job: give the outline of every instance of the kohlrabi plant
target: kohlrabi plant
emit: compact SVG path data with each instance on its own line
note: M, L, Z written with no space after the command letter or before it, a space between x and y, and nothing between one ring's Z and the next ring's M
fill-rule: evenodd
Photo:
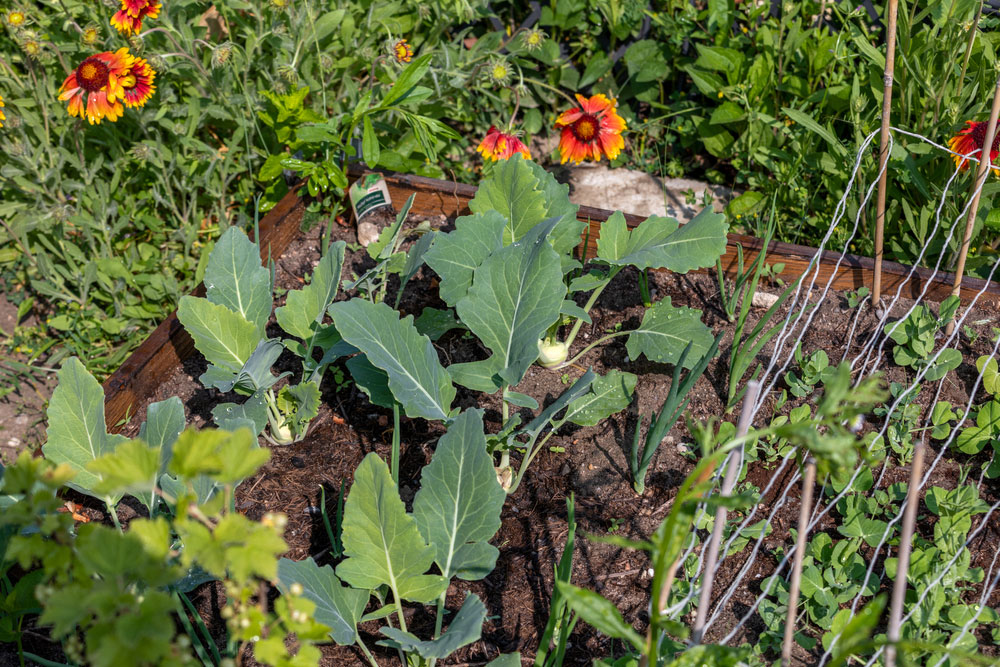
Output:
M206 297L186 296L181 299L177 315L210 366L198 379L207 387L249 397L242 403L223 403L213 409L214 420L222 429L244 424L258 435L268 427L267 437L275 444L286 444L303 439L310 422L319 413L321 377L329 364L354 349L344 343L334 327L324 322L326 310L338 292L345 249L343 241L330 244L313 273L311 281L301 289L288 291L285 304L273 311L279 326L294 339L269 338L266 329L272 313L274 267L261 265L261 247L235 226L224 233L209 255L204 279ZM302 359L302 373L298 383L286 385L276 392L274 386L290 373L274 375L271 369L285 348Z
M445 595L453 580L481 580L493 570L499 551L489 543L501 526L500 514L506 496L498 482L487 447L481 410L469 410L457 416L439 441L430 463L423 470L411 513L407 511L386 463L374 453L368 454L354 473L354 481L344 508L341 538L345 557L335 567L321 566L310 558L300 562L282 559L278 567L278 584L283 593L298 593L316 604L316 619L330 627L329 638L341 645L358 645L372 667L379 665L357 630L358 623L374 619L386 619L379 645L398 650L402 665L426 666L479 639L487 611L484 603L476 594L468 594L445 628ZM403 608L405 603L437 605L433 636L422 639L409 630ZM368 614L363 613L372 597L377 599L377 608ZM521 664L508 656L496 664Z

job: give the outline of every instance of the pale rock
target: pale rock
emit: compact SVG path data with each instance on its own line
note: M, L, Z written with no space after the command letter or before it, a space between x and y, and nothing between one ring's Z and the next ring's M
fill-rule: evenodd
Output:
M757 292L752 296L751 306L760 309L768 309L774 305L781 296L763 292Z
M379 229L374 223L362 221L358 226L357 237L358 235L358 241L363 247L367 247L378 239L379 235Z

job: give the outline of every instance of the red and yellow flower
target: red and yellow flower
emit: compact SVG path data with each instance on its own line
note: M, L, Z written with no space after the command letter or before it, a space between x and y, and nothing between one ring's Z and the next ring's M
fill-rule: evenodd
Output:
M411 62L414 53L412 48L406 39L401 39L394 43L392 47L393 55L399 63L407 63Z
M969 169L969 161L966 157L980 158L985 141L988 122L966 121L966 126L947 142L951 150L959 154L953 156L956 166L963 171ZM990 164L996 164L1000 147L1000 126L998 126L996 134L993 139L990 155ZM993 167L993 172L1000 176L1000 169Z
M3 121L6 120L6 117L2 109L3 109L5 105L2 96L0 96L0 128L4 127L3 126Z
M604 154L611 160L617 157L624 146L624 140L621 134L626 128L626 122L616 111L617 101L602 94L593 95L589 99L577 93L576 98L580 106L563 112L557 119L555 123L556 128L562 130L559 146L562 164L568 161L579 163L589 158L599 162Z
M68 110L71 116L85 117L90 124L98 124L104 119L115 121L122 116L124 106L140 107L150 98L155 89L153 83L155 72L144 59L136 58L129 53L127 47L114 52L104 52L88 57L67 77L60 89L59 100L68 102Z
M112 17L110 23L121 33L128 35L141 32L143 19L147 18L158 18L162 5L161 0L120 0L121 8Z
M519 153L526 159L531 159L530 152L523 142L514 134L501 132L495 126L491 126L476 150L486 158L496 161L509 159L515 154Z

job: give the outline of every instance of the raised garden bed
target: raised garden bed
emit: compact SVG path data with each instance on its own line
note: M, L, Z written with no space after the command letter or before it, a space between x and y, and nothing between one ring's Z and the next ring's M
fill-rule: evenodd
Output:
M501 531L492 542L501 548L496 569L481 582L460 582L449 590L449 608L456 608L469 590L484 599L489 613L482 640L460 651L448 664L482 664L499 654L519 650L526 659L534 655L547 615L554 566L566 540L566 497L575 494L580 535L613 533L639 540L650 536L669 511L677 486L694 465L682 444L690 436L682 423L672 430L654 460L645 496L637 497L631 487L625 455L639 413L646 415L660 406L669 390L669 367L644 360L629 362L622 338L592 352L564 373L532 367L517 389L545 405L589 367L602 374L615 368L638 374L636 406L595 426L561 432L533 465L522 487L506 501ZM323 564L329 546L318 508L322 486L331 512L338 490L369 451L388 458L392 425L391 412L372 405L354 385L339 386L328 377L324 383L322 408L304 441L285 447L273 447L271 461L237 490L236 509L255 519L269 511L288 514L288 557L298 560L311 556ZM206 366L175 317L169 318L105 384L107 422L133 437L149 403L179 395L190 420L203 425L211 421L211 408L227 398L204 389L197 379ZM608 596L635 627L644 627L649 598L648 559L644 554L578 538L573 582ZM304 206L298 196L290 195L261 222L262 249L276 260L278 287L294 289L319 260L319 232L299 233ZM851 308L843 294L824 300L802 342L803 350L828 349L832 362L854 355L879 323L872 311ZM978 373L968 360L992 351L988 322L999 318L1000 288L967 278L961 296L968 301L981 291L972 321L979 336L974 343L962 342L965 362L938 395L924 391L917 401L925 407L938 399L964 405ZM419 177L386 175L394 203L416 194L408 226L425 219L446 228L467 209L474 188ZM728 601L707 640L717 640L745 614L779 560L774 552L785 544L798 512L794 496L773 516L771 532L743 589ZM654 272L651 286L656 297L671 296L675 305L703 310L703 320L717 333L733 328L719 308L718 287L714 275ZM442 427L422 420L402 420L401 496L409 504ZM622 324L636 326L643 310L635 288L604 293L571 354L598 335ZM903 297L893 312L901 316L925 287L929 297L941 298L951 291L951 276L887 263L882 274L890 296L901 285ZM717 357L693 389L689 409L695 420L724 415L728 367L725 355ZM828 252L821 256L816 284L821 287L831 278L836 291L870 285L872 265L869 259ZM612 642L582 624L573 638L567 664L584 664L613 650ZM768 263L785 263L782 280L795 280L809 264L815 250L774 242L768 250ZM433 273L426 268L416 276L399 308L406 315L442 305L431 285ZM456 406L485 408L488 433L501 428L500 399L460 388ZM477 359L477 344L454 331L437 341L437 351L452 363ZM744 247L748 263L756 256L760 240L731 234L723 264L730 276L735 271L736 245ZM954 489L964 457L954 460L948 453L930 478L930 484ZM998 547L997 533L988 531L972 549L972 565L987 568ZM220 588L206 584L195 597L210 626L222 595ZM325 665L365 664L355 648L324 647ZM736 580L747 554L730 556L716 578L716 591ZM774 465L763 462L752 465L745 480L762 489L772 480ZM348 252L343 275L359 275L374 263L364 252ZM612 212L581 207L579 218L590 221L591 239ZM761 506L773 504L795 467L787 467ZM762 627L759 620L749 623L734 643L754 642ZM433 617L417 614L408 622L418 631L433 627ZM907 480L907 467L887 470L886 484ZM982 499L990 503L1000 498L995 485L982 486ZM888 380L907 382L906 369L890 366ZM354 241L353 228L335 228L335 240ZM379 622L363 625L361 635L374 641ZM829 514L815 531L836 530L837 522ZM810 664L820 656L797 648L800 660ZM380 664L398 664L394 653L379 654ZM803 401L791 400L779 411L784 415ZM641 220L626 215L630 227ZM721 347L727 350L731 331Z

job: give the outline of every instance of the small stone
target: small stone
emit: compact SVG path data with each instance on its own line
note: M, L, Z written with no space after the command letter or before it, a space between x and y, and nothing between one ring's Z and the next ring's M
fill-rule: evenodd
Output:
M385 415L379 415L378 420L378 422L379 426L384 427L388 425L388 417Z
M289 460L295 468L301 469L305 467L306 465L305 461L300 457L294 456Z
M379 235L379 230L377 226L370 222L361 222L358 226L357 237L358 235L358 242L364 247L366 247L378 239Z
M781 296L762 292L757 292L753 295L751 303L752 307L760 309L767 309L773 306Z

